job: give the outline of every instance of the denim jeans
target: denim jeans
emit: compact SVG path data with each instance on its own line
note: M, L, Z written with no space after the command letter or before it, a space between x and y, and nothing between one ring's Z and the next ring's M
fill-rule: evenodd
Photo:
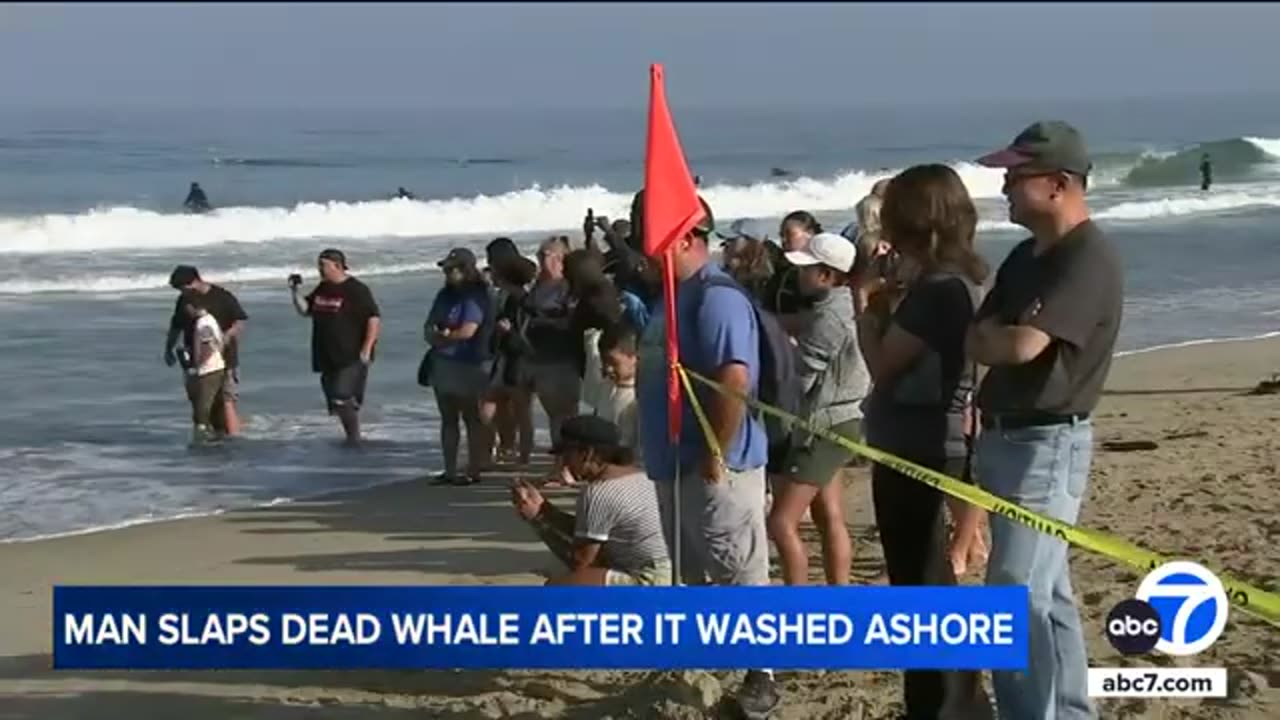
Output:
M1067 542L994 513L990 519L992 543L986 579L987 585L1026 585L1029 589L1029 664L1026 672L992 672L998 715L1001 720L1074 720L1097 717L1087 693L1087 657L1081 619L1073 597L1068 562ZM1086 491L1092 452L1093 428L1088 420L1067 424L1013 429L994 427L980 433L975 457L979 484L992 493L1028 509L1074 525Z

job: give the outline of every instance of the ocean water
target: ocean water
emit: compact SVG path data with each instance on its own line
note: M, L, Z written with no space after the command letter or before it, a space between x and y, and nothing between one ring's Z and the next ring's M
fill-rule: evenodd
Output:
M0 420L0 541L14 541L257 504L420 476L438 469L434 400L413 381L422 347L420 325L440 280L434 264L453 245L481 246L498 233L531 247L545 233L579 227L584 210L621 218L642 176L645 111L250 112L41 111L0 108L0 254L0 363L7 389ZM808 208L831 226L842 226L875 179L916 162L945 161L958 170L981 208L981 250L996 264L1024 234L1006 221L998 173L968 162L1038 117L1068 118L1084 131L1097 158L1091 205L1119 245L1126 264L1127 296L1121 350L1266 334L1280 328L1280 104L1274 97L1028 106L864 110L674 110L688 158L719 221L755 216L775 221L788 211ZM346 249L355 273L368 281L384 310L384 331L364 416L370 447L356 454L340 449L337 423L325 415L317 379L309 371L309 324L292 313L284 280L290 272L311 273L315 253L329 244ZM175 263L195 263L207 278L236 292L251 317L242 352L244 438L216 449L188 450L188 410L178 373L160 361L174 294L164 283ZM199 180L218 210L200 217L179 212L188 184ZM1196 166L1202 151L1214 154L1216 184L1210 193L1199 192ZM386 200L400 185L414 191L420 201Z

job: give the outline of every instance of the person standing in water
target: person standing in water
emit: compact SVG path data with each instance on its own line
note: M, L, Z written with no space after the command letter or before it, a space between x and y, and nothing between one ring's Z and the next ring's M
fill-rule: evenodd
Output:
M358 412L363 403L369 366L372 362L381 324L379 308L369 288L359 280L349 274L345 255L337 249L326 249L320 253L316 264L322 281L306 296L299 296L301 277L295 276L289 281L293 304L299 316L311 318L313 323L311 346L313 371L321 374L321 384L330 414L339 416L349 446L359 445L361 439Z
M191 212L201 213L206 212L212 209L207 197L203 190L198 183L192 182L190 186L189 192L184 202L184 208Z
M1210 155L1206 152L1202 157L1200 165L1201 183L1201 191L1207 191L1210 189L1212 182L1212 167Z
M248 317L235 295L220 286L207 282L201 277L197 268L189 265L179 265L174 268L169 279L169 285L180 293L172 315L166 337L164 359L166 364L171 367L178 361L174 349L182 338L186 347L192 347L194 326L183 305L190 301L207 310L217 322L222 336L222 353L226 369L219 405L215 405L212 422L217 430L227 436L240 435L241 425L237 409L240 383L238 356L239 345Z

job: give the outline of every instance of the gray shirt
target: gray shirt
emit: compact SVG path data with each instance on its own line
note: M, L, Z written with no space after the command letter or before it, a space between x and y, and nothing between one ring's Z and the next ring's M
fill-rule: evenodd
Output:
M578 496L576 510L575 537L603 544L602 552L609 558L611 568L624 572L636 572L668 560L668 553L662 530L658 501L654 483L641 470L631 474L607 480L587 483Z
M1011 415L1031 413L1074 414L1091 413L1098 403L1109 369L1122 316L1123 286L1122 264L1113 245L1092 221L1084 221L1040 256L1034 253L1034 238L1015 246L998 271L994 285L978 313L978 319L993 316L1003 325L1017 325L1025 312L1031 316L1026 322L1051 336L1050 346L1030 363L991 367L978 394L979 407L987 415Z
M871 380L857 341L852 295L849 287L838 287L814 304L812 318L808 327L796 337L797 369L805 394L802 406L804 416L822 427L829 427L862 417L861 403L867 395Z

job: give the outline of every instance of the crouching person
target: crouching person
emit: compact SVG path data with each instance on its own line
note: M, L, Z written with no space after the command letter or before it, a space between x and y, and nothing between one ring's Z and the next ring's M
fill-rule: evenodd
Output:
M573 515L554 506L531 484L519 480L512 488L512 500L518 514L537 531L554 555L567 566L569 573L550 579L547 585L670 585L671 571L653 482L635 465L631 450L623 446L617 426L598 416L577 416L562 424L559 443L552 450L581 486Z

